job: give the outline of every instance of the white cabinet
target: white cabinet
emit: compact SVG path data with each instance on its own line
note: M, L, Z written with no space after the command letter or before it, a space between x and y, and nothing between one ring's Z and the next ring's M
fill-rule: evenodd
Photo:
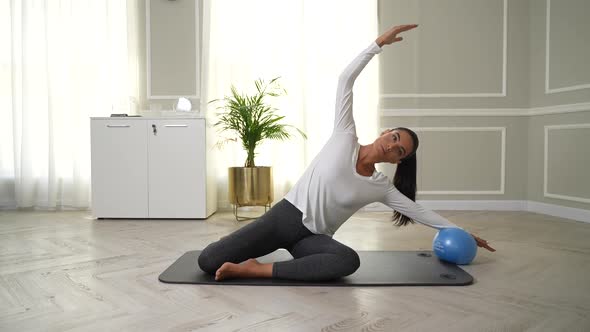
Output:
M206 218L216 210L216 197L214 176L211 163L207 156L206 124L204 118L176 118L172 119L158 118L91 118L92 216L98 218Z
M146 121L91 120L91 136L92 204L93 216L98 217L142 218L147 217L148 206L147 156Z

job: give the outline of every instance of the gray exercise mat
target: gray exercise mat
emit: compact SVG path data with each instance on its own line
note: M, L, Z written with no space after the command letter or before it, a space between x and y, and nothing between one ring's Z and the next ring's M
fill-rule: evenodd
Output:
M213 276L205 273L198 267L197 260L201 251L189 251L184 254L159 276L159 280L166 283L227 285L272 286L433 286L437 285L446 286L455 286L468 285L473 282L473 277L458 266L441 261L430 251L358 251L361 263L360 268L352 275L335 280L322 282L306 282L293 280L273 279L235 279L219 281L215 281ZM266 263L289 260L293 258L287 251L282 249L256 259L260 262Z

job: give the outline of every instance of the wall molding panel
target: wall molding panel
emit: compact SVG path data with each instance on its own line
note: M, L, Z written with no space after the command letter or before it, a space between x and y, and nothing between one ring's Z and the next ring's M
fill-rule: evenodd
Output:
M380 98L457 98L489 97L506 97L507 75L507 42L508 0L503 0L503 12L502 19L503 17L502 48L503 46L502 55L502 91L489 93L385 93L380 95Z
M411 127L409 128L417 132L488 132L492 131L501 133L501 146L500 179L499 190L418 190L416 194L423 195L425 194L432 195L503 195L505 192L506 147L506 127Z
M544 164L543 193L544 197L555 198L559 199L585 203L590 203L590 198L580 197L561 194L551 193L548 190L548 165L549 153L548 149L549 137L549 130L554 130L585 129L590 128L590 122L585 124L558 125L550 125L544 126Z
M545 58L545 94L559 93L561 92L572 91L590 88L590 83L586 84L581 84L552 89L550 87L550 40L551 4L551 0L546 0L546 35L545 43L546 47Z
M194 2L194 14L195 30L193 31L195 35L195 67L196 69L194 74L195 86L195 90L187 93L170 94L163 94L153 91L153 86L152 82L153 76L152 69L153 65L152 64L153 56L151 50L152 45L151 20L153 14L151 9L152 3L159 3L155 0L146 0L146 48L147 98L148 100L163 99L175 99L182 97L196 99L200 99L200 50L200 19L198 2ZM166 1L165 3L170 6L176 5L176 2ZM167 51L172 53L177 51L174 49L168 49Z

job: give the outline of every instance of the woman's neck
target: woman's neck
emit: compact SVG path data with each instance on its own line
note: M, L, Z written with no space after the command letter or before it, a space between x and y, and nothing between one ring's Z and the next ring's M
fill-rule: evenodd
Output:
M363 146L362 144L359 149L358 158L357 157L356 168L358 174L365 176L371 176L375 170L376 155L373 148L373 144Z

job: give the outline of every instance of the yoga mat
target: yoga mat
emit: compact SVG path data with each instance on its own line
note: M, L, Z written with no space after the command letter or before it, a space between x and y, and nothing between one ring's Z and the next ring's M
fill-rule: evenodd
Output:
M201 251L188 251L177 260L159 276L159 281L167 283L225 285L272 286L455 286L468 285L473 282L473 277L456 265L444 262L438 259L432 251L359 251L361 264L359 269L351 275L335 280L319 282L307 282L303 281L265 278L255 279L234 279L219 281L215 281L213 276L205 273L198 267L197 260ZM281 249L267 255L257 258L260 263L266 263L289 260L293 258L288 251Z

